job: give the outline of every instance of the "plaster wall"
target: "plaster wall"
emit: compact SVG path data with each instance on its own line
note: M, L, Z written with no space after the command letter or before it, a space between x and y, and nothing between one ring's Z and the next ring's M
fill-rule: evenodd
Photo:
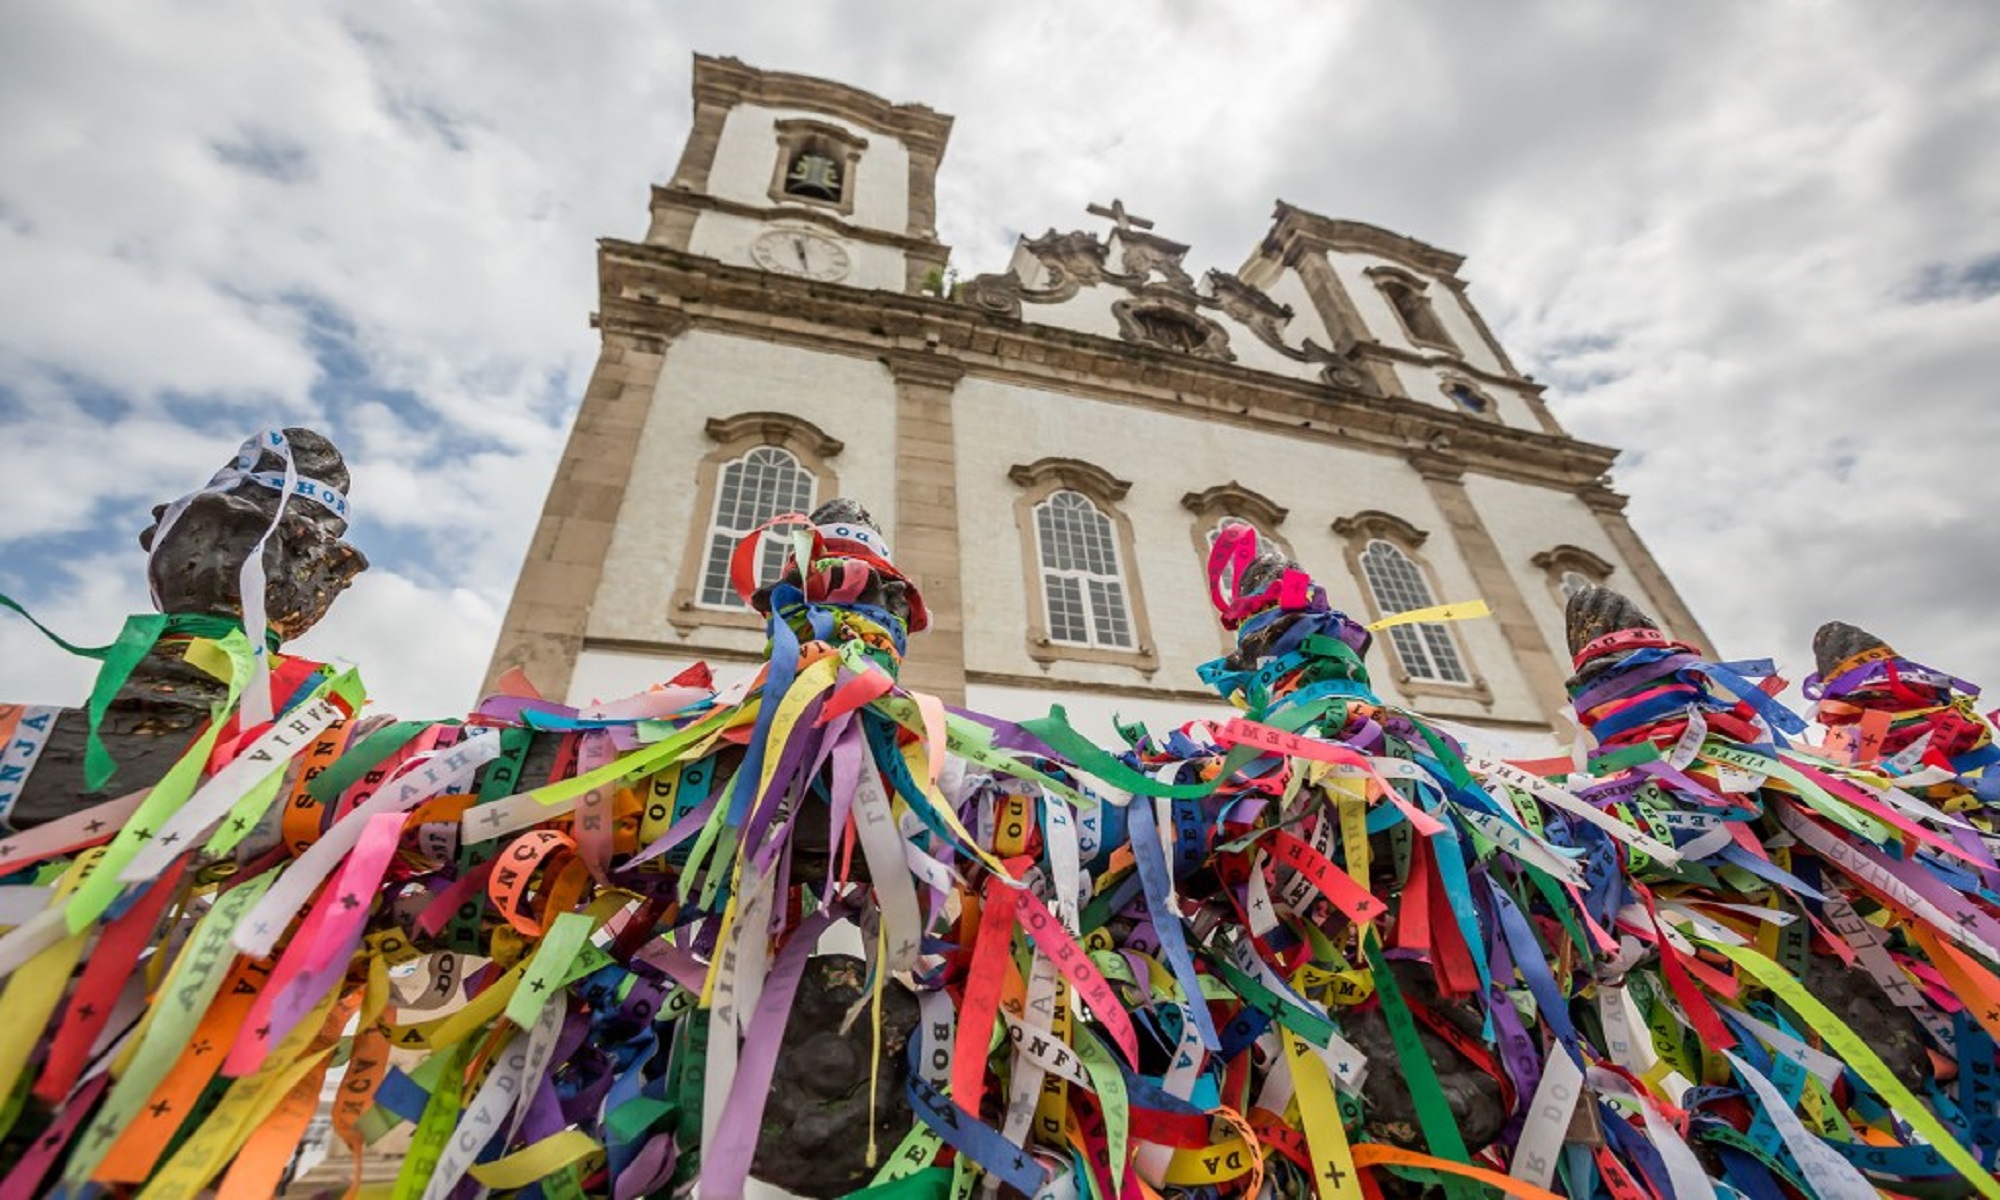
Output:
M1546 571L1530 562L1535 555L1563 544L1578 546L1615 565L1606 583L1630 596L1658 620L1659 608L1652 602L1633 566L1625 561L1603 529L1595 514L1573 494L1491 477L1468 475L1465 482L1469 497L1481 515L1510 574L1514 577L1557 664L1566 669L1568 658L1561 597Z
M895 529L894 388L886 367L878 362L692 329L670 343L638 446L633 471L616 520L602 578L586 628L586 638L641 640L673 646L687 641L668 621L684 552L702 553L710 513L695 512L698 464L715 446L704 429L708 419L752 412L784 412L805 419L845 443L830 463L843 493L860 500L886 529ZM755 653L764 643L759 631L709 628L700 631L701 644ZM827 481L821 479L817 500L832 498Z
M1302 345L1308 338L1326 349L1336 349L1318 310L1297 271L1288 267L1281 270L1263 290L1274 302L1291 307L1293 315L1283 330L1287 344Z
M1440 602L1471 598L1479 591L1426 484L1402 459L1395 457L968 376L957 388L955 426L960 463L959 507L966 566L966 666L973 674L1018 676L1087 688L1093 685L1197 690L1196 666L1219 653L1221 636L1207 598L1204 565L1191 537L1196 517L1179 503L1185 493L1236 480L1290 511L1276 533L1289 543L1296 558L1327 586L1336 606L1365 614L1362 582L1349 576L1344 540L1330 530L1332 520L1370 508L1390 512L1431 533L1421 552L1435 572ZM1053 456L1083 458L1133 485L1119 508L1131 522L1140 560L1135 565L1160 666L1151 677L1132 665L1067 661L1039 664L1027 655L1028 588L1036 585L1031 546L1016 525L1015 502L1021 489L1007 477L1007 467ZM1464 622L1455 631L1494 695L1490 708L1469 697L1425 696L1421 707L1444 715L1537 723L1542 719L1510 650L1493 622ZM1385 644L1370 656L1378 687L1386 697L1401 701Z
M1412 399L1448 411L1464 413L1465 409L1445 392L1446 376L1452 373L1448 366L1399 362L1391 364L1399 384ZM1477 391L1493 400L1498 419L1507 426L1540 431L1542 427L1522 393L1512 388L1481 379L1471 381Z

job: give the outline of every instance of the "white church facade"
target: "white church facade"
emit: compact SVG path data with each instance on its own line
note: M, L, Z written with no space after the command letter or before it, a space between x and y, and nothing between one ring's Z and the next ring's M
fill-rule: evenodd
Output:
M1110 712L1159 722L1216 705L1195 670L1227 646L1209 607L1203 561L1215 527L1232 516L1257 524L1364 621L1449 600L1485 599L1491 619L1403 626L1381 634L1368 662L1384 698L1529 744L1546 736L1564 699L1563 596L1582 580L1623 589L1680 638L1708 642L1631 526L1605 477L1616 451L1568 437L1469 301L1457 256L1396 233L1279 203L1270 229L1237 271L1189 275L1181 246L1115 204L1091 207L1097 228L1023 239L1010 265L942 292L948 252L935 233L935 182L952 119L838 84L697 56L693 127L672 180L655 188L645 240L601 242L598 324L604 342L501 632L492 673L520 664L545 692L577 702L626 694L703 659L723 673L762 658L761 623L726 586L726 546L770 516L847 494L867 506L930 607L932 630L912 639L905 682L1002 717L1033 716L1063 702L1087 732L1107 732Z

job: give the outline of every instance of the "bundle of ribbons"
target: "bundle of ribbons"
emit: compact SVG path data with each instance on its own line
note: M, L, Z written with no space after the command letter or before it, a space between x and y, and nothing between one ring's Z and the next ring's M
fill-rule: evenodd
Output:
M769 621L768 663L720 691L701 667L629 699L575 710L516 689L454 723L365 720L356 676L295 658L271 660L272 719L252 723L237 703L259 667L242 632L187 639L187 658L230 683L228 699L165 778L1 842L0 1200L36 1195L267 1196L277 1191L332 1079L331 1129L356 1158L402 1146L394 1197L743 1195L747 1178L821 1133L773 1118L776 1091L811 1084L848 1115L849 1194L877 1197L1383 1196L1422 1192L1670 1198L1999 1194L2000 988L1987 729L1961 684L1882 655L1824 670L1822 717L1846 731L1810 746L1804 723L1772 699L1768 665L1709 663L1606 592L1573 603L1575 756L1522 764L1480 752L1373 693L1363 661L1371 640L1305 573L1230 526L1210 556L1211 598L1239 648L1201 673L1238 714L1095 746L1056 711L1018 725L956 710L897 682L906 642L928 615L863 513L838 509L779 520L737 550L736 587ZM820 977L815 958L842 936L860 953L831 1050L801 1066L788 1016ZM776 580L753 578L765 543L785 547Z

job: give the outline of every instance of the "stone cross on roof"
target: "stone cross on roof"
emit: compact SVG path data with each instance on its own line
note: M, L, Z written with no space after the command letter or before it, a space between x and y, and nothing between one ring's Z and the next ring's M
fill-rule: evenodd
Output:
M1127 233L1132 228L1143 230L1151 230L1155 224L1152 220L1129 214L1120 200L1115 197L1110 206L1106 207L1094 203L1087 205L1087 212L1092 215L1107 217L1114 220L1117 231L1121 234Z

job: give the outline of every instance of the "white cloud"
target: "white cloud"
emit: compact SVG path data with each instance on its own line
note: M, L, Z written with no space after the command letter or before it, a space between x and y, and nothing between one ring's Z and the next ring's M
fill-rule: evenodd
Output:
M956 115L938 217L962 273L1000 268L1015 232L1085 224L1084 203L1120 197L1208 266L1234 267L1264 232L1273 198L1391 227L1468 255L1474 298L1575 434L1632 450L1619 473L1635 522L1725 649L1779 655L1800 672L1813 624L1852 619L1960 673L2000 680L2000 643L1980 605L2000 584L1994 423L1983 406L2000 366L1999 303L1975 266L1993 260L2000 212L1998 40L1982 6L1435 4L1083 7L1059 4L663 7L636 0L425 6L339 3L155 5L108 2L0 11L0 557L26 535L137 531L148 505L194 487L259 423L317 423L342 439L356 465L357 540L378 560L311 643L358 659L388 705L411 712L461 707L477 680L594 348L594 238L642 233L648 185L668 175L686 132L691 51L840 79ZM25 581L82 638L141 599L137 549ZM68 680L0 624L9 694Z

